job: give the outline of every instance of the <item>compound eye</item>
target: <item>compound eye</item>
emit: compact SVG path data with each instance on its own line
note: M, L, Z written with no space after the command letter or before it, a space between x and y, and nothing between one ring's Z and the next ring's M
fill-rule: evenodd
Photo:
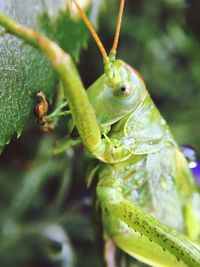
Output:
M121 87L121 91L124 92L127 90L125 86L123 87Z
M115 92L116 92L116 95L122 97L127 97L133 94L133 87L132 87L128 84L122 84L118 85L118 87Z
M123 94L123 95L127 96L131 94L132 92L131 88L127 86L124 86L120 88L120 89Z

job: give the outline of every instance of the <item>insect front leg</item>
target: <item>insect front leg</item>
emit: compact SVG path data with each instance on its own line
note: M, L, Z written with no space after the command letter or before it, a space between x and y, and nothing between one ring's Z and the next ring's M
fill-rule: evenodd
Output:
M72 116L82 140L86 148L92 152L96 150L99 146L101 142L101 135L98 124L97 125L95 114L91 106L77 69L70 55L66 53L55 43L46 37L31 29L21 25L5 15L0 12L0 23L5 29L7 31L22 39L27 43L41 50L48 58L62 83L64 90L65 97L67 98L72 115Z
M154 266L185 266L196 267L200 266L200 250L194 245L189 242L183 235L172 229L162 224L156 219L146 213L140 207L124 198L120 181L115 177L105 176L99 180L97 189L97 193L104 215L104 224L106 228L106 231L109 231L116 244L128 253L134 256L140 254L139 259L148 259L145 261Z

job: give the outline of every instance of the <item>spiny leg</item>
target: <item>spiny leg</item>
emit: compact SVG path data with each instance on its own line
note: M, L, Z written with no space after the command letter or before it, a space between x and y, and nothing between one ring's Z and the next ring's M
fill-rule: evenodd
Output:
M165 250L169 252L175 256L179 262L181 259L187 266L194 267L200 267L200 250L195 246L188 241L183 235L172 229L162 224L157 220L145 212L139 207L133 203L124 199L120 183L117 179L113 178L105 177L100 180L97 188L97 192L102 208L107 210L111 215L124 222L131 228L163 248Z

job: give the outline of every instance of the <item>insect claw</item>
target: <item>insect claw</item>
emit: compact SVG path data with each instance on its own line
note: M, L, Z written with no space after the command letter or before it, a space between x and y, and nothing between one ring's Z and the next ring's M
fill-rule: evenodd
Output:
M39 126L40 124L40 129L44 132L49 132L53 129L51 125L46 122L44 118L48 111L48 103L45 96L43 92L39 92L35 95L40 98L40 102L35 106L34 110L38 120Z
M39 98L40 98L40 102L35 106L35 112L38 117L38 120L41 125L43 123L43 119L46 114L47 114L48 108L48 103L45 96L43 92L39 91L41 92L39 92L35 95Z

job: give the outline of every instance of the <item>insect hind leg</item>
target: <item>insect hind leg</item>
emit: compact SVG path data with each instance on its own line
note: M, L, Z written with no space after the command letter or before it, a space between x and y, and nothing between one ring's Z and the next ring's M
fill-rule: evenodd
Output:
M155 247L154 243L162 248L166 252L166 256L167 262L174 254L174 261L177 264L172 264L171 266L180 266L200 267L200 250L195 246L190 243L183 235L172 229L162 224L156 219L149 215L145 212L139 207L133 203L124 199L122 192L122 188L119 180L115 178L104 176L99 182L97 188L97 193L103 212L113 220L123 221L127 227L127 229L132 229L131 231L132 239L134 240L133 245L135 242L139 242L139 244L146 243L150 240L152 241L152 248ZM130 253L129 249L124 248L124 244L125 240L123 236L120 236L118 242L119 246L130 254L134 255L134 251ZM137 231L137 235L133 235L133 231ZM147 241L141 241L144 236ZM144 246L141 246L141 249L148 249ZM117 242L117 237L113 237ZM149 246L149 250L151 251L151 246ZM166 265L161 265L162 266L169 266L171 265ZM121 239L123 241L120 243ZM161 266L159 265L154 265L157 266Z

